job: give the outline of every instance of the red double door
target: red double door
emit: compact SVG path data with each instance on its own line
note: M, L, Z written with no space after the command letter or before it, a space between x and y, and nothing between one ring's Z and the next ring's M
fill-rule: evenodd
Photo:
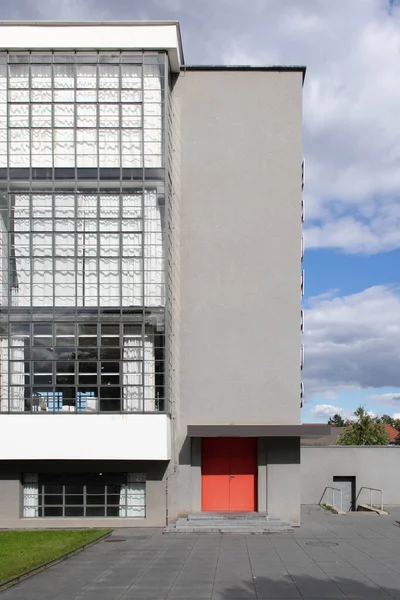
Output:
M202 511L257 511L257 438L202 438Z

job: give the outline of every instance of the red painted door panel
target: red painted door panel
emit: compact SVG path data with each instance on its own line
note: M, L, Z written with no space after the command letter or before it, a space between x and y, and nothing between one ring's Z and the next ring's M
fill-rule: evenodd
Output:
M256 511L256 504L257 442L255 438L203 438L202 443L202 511Z
M252 511L256 510L256 471L257 467L256 452L256 438L241 438L237 439L232 439L230 451L230 511Z
M224 443L225 439L213 438L205 438L202 444L202 510L207 511L222 511L229 510L229 445Z

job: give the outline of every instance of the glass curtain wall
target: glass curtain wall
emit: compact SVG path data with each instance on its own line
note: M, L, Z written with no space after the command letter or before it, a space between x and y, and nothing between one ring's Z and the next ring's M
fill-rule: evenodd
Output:
M167 63L166 53L44 53L0 54L0 411L5 412L99 412L110 411L149 412L165 410L165 234L165 99Z

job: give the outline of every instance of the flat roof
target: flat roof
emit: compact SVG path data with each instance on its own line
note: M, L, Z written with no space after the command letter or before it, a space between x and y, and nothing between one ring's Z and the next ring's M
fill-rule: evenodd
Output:
M289 66L291 65L183 65L180 71L249 71L294 72L302 72L303 82L304 84L307 66L297 65Z
M11 28L15 27L28 28L63 28L105 27L109 28L116 27L175 27L178 50L176 57L173 45L167 44L166 48L169 52L173 70L179 71L180 66L184 64L184 58L181 31L179 22L174 20L144 21L129 20L119 21L69 21L5 20L7 21L0 20L0 28ZM4 42L0 36L0 47L5 49L20 50L27 48L30 49L30 44L32 40L27 39L25 45L21 45L21 41L13 39L11 43ZM88 49L88 44L75 41L75 43L68 43L67 46L63 46L62 49ZM141 44L127 44L125 40L121 39L121 49L128 49L142 48ZM118 45L112 40L111 46L104 44L104 48L116 49ZM51 44L57 51L62 45L62 40L55 45ZM47 49L46 40L44 40L40 49ZM143 49L151 49L151 39ZM35 39L34 44L35 49L38 48L39 41ZM156 43L153 49L160 49L160 46Z

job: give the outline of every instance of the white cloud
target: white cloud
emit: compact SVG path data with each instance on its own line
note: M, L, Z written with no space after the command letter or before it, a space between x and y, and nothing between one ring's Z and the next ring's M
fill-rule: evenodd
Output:
M389 0L337 0L331 3L324 0L253 0L249 3L233 0L78 0L15 0L2 8L3 18L63 19L73 20L94 19L178 19L181 23L185 54L188 63L267 64L305 64L308 68L304 93L304 149L307 162L307 179L304 193L307 207L307 248L330 247L356 253L376 253L400 247L400 168L400 136L398 68L400 56L400 5L389 11Z
M328 419L332 417L336 414L342 415L344 409L343 408L328 404L319 404L310 410L310 413L315 417L320 418L324 418Z
M319 404L309 410L312 416L319 419L327 420L337 414L341 416L343 419L353 421L357 418L354 415L354 411L340 407L328 404ZM372 411L368 411L368 413L372 418L376 416Z
M100 20L107 17L108 12L106 7L102 8L102 3L91 0L27 0L27 11L33 11L36 19L51 20L80 21L93 20Z
M329 298L321 297L311 298L306 304L306 329L304 334L305 350L305 390L307 397L317 394L365 389L377 389L389 386L395 388L400 388L400 296L397 289L381 286L375 286L353 295ZM390 399L386 393L376 395L375 399L380 402L396 404L396 394L390 394Z

